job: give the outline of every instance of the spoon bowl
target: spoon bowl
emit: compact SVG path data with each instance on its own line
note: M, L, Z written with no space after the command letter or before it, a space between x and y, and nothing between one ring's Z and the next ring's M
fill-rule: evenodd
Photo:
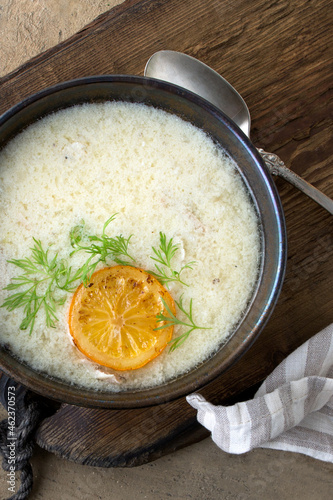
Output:
M156 78L178 85L199 95L213 104L221 110L238 125L241 130L249 137L251 121L249 110L245 102L238 92L220 75L205 64L190 56L178 52L165 50L156 53L148 60L145 71L145 76Z

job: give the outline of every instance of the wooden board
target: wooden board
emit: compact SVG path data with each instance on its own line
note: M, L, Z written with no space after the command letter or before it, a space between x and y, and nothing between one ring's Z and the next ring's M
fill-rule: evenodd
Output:
M0 81L0 113L31 93L64 80L96 74L142 74L147 60L157 50L168 49L181 51L198 58L223 75L245 98L252 116L251 138L255 145L278 154L289 167L333 198L331 69L332 51L330 29L332 22L329 0L305 1L229 0L182 0L129 0L97 19L72 38L37 57ZM200 392L212 402L224 402L240 398L243 391L263 380L281 360L306 340L333 321L332 259L333 255L333 217L300 192L278 178L277 183L285 212L288 235L288 268L282 293L274 313L259 339L238 364ZM174 402L146 409L128 410L92 410L63 405L55 415L44 420L37 431L36 440L41 447L80 463L103 466L131 466L143 463L206 436L207 432L196 423L195 414L184 398Z

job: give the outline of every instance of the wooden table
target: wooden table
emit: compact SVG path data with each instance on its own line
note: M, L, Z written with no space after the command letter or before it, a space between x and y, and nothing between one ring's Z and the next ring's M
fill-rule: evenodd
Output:
M131 74L142 75L146 61L156 50L167 49L181 51L200 59L225 77L245 98L252 116L251 138L255 145L278 154L288 166L329 196L333 197L332 135L331 62L333 56L330 32L332 21L330 0L319 0L315 2L256 0L220 0L128 0L123 4L104 14L70 39L35 58L14 72L0 79L0 113L28 95L58 82L84 76L100 74ZM277 307L258 341L235 366L200 392L213 403L223 403L241 398L244 391L262 381L281 360L306 340L333 321L332 259L333 255L333 218L326 211L279 178L276 183L282 199L288 231L288 267L284 285ZM36 434L37 443L46 449L83 464L106 466L127 466L138 465L203 438L208 433L196 423L196 414L184 399L146 409L126 410L92 410L63 405L57 413L43 421Z

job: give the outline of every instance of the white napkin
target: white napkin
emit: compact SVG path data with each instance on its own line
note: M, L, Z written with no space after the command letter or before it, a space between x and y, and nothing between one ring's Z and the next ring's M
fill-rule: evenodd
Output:
M188 395L187 400L197 411L197 420L209 430L215 443L224 451L236 454L244 453L256 447L277 449L302 453L324 461L333 462L333 323L313 337L291 354L276 368L261 386L252 400L229 406L216 406L208 402L199 394Z

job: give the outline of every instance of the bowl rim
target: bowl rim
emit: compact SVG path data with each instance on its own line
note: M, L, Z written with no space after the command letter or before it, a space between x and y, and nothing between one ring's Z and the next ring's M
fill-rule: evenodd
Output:
M167 82L146 77L127 75L103 75L86 77L65 81L39 91L27 97L6 111L0 118L0 126L15 118L17 114L44 98L49 99L57 93L67 89L79 88L85 86L121 83L134 86L143 91L143 101L146 93L154 89L185 101L198 107L227 128L241 147L247 152L263 181L272 206L271 211L275 219L277 231L276 242L278 259L274 266L274 277L265 295L266 301L256 313L258 318L251 330L244 334L240 347L230 354L223 367L216 365L210 370L200 368L216 357L215 353L197 368L165 384L147 389L115 393L85 389L65 383L55 378L37 372L11 355L2 346L0 350L0 369L10 377L34 392L45 397L66 403L89 407L114 408L119 409L145 407L167 402L182 397L203 387L230 368L253 344L266 324L274 308L281 290L285 273L287 254L287 243L285 219L279 194L263 159L249 139L230 118L212 104L192 92ZM243 325L254 302L253 296L241 323ZM193 375L189 384L188 374Z

